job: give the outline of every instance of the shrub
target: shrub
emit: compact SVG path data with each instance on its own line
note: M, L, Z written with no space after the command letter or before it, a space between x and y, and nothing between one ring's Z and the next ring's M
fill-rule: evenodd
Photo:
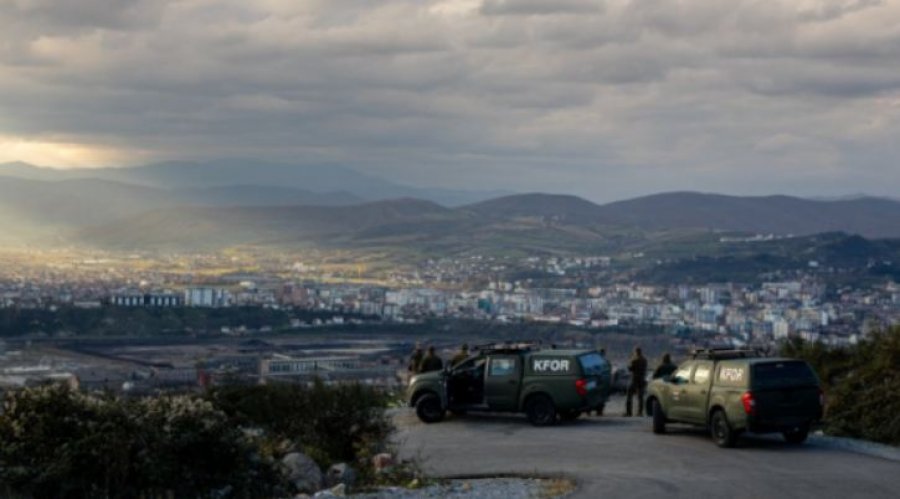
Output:
M327 386L319 382L310 387L291 385L257 386L224 386L203 397L188 395L166 395L133 400L104 395L85 395L62 386L46 386L7 393L0 411L0 495L16 494L25 498L99 498L110 499L132 497L272 497L286 494L287 488L277 470L276 461L295 444L324 467L335 462L368 461L372 454L383 449L392 427L384 411L388 398L375 389L359 385ZM359 467L363 481L370 481L368 465Z
M900 327L895 327L887 331L876 333L856 346L840 349L828 348L820 344L810 344L794 340L784 346L781 354L805 359L817 370L825 385L828 403L826 410L826 430L831 434L861 438L900 446L900 393Z
M0 485L23 497L56 498L117 498L173 494L177 497L265 497L277 489L278 481L272 467L252 458L254 450L241 431L233 426L226 416L206 401L186 396L169 396L131 401L107 396L84 395L61 386L47 386L8 393L5 399L0 420Z
M299 442L303 450L324 467L337 462L354 462L382 448L393 427L384 410L388 403L388 397L376 389L358 384L327 386L317 380L311 387L289 384L278 384L262 386L227 386L216 389L209 394L209 399L239 425L262 428L272 439Z

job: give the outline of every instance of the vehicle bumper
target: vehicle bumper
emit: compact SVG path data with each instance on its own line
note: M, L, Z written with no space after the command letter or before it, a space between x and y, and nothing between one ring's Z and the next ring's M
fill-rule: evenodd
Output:
M812 428L818 424L820 417L810 415L810 416L787 417L771 419L760 419L752 418L747 421L747 430L753 433L767 433L782 432L791 430L806 426Z

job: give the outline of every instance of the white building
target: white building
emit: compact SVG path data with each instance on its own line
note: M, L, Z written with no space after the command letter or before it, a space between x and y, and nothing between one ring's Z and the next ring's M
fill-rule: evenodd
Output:
M187 288L184 293L184 301L187 306L200 307L224 307L231 305L231 295L227 290L214 288L203 287Z

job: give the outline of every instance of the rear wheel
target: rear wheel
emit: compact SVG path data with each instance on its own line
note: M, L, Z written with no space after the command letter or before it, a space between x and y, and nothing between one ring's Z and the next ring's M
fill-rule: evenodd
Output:
M528 418L531 423L536 426L548 426L554 424L556 421L557 412L554 404L548 396L542 394L538 394L531 397L526 404L525 410Z
M663 434L666 430L666 417L658 400L654 398L651 400L652 428L653 433L658 434Z
M420 420L426 423L433 423L441 421L444 417L445 413L444 409L438 396L430 393L421 396L417 401L415 406L416 410L416 413Z
M712 415L710 422L710 429L712 438L719 447L727 448L734 447L737 439L737 433L731 427L723 410L716 410Z
M803 443L807 440L809 431L809 427L806 425L804 425L799 427L783 432L783 436L786 441L791 444L798 445Z

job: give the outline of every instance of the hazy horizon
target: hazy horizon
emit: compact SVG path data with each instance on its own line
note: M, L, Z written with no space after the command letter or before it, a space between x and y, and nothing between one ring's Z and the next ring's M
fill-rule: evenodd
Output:
M832 194L818 194L802 195L782 190L764 193L744 194L737 192L681 189L641 192L631 195L604 199L570 192L541 190L497 192L495 196L488 196L487 199L509 196L538 194L554 196L576 196L600 205L610 203L660 195L682 193L690 193L708 195L719 195L751 198L756 197L776 197L780 196L793 197L815 201L842 201L867 198L877 198L900 202L897 196L875 194L863 192L848 192ZM24 161L10 161L0 163L0 167L16 164L46 170L64 172L79 171L97 171L111 169L123 169L149 167L157 165L190 163L213 168L217 161L230 162L243 161L235 158L219 158L221 159L191 161L187 160L172 160L133 165L99 165L93 166L63 167L35 164ZM404 181L373 175L380 180L386 180L398 186L422 189L440 189L441 186L404 184ZM469 189L461 188L460 191L476 193L480 192L489 193L494 191L473 186ZM239 183L233 185L250 187L257 186L263 187L272 183L262 181L258 184ZM50 181L64 180L90 179L95 177L86 176L79 177L54 179ZM272 161L266 163L278 165L291 166L291 164ZM130 185L131 182L116 180L106 180ZM360 203L368 203L372 200L360 199ZM0 168L0 178L7 176ZM27 180L41 180L12 176L10 178L23 178ZM358 172L352 168L341 166L341 168ZM335 190L335 194L341 193Z

